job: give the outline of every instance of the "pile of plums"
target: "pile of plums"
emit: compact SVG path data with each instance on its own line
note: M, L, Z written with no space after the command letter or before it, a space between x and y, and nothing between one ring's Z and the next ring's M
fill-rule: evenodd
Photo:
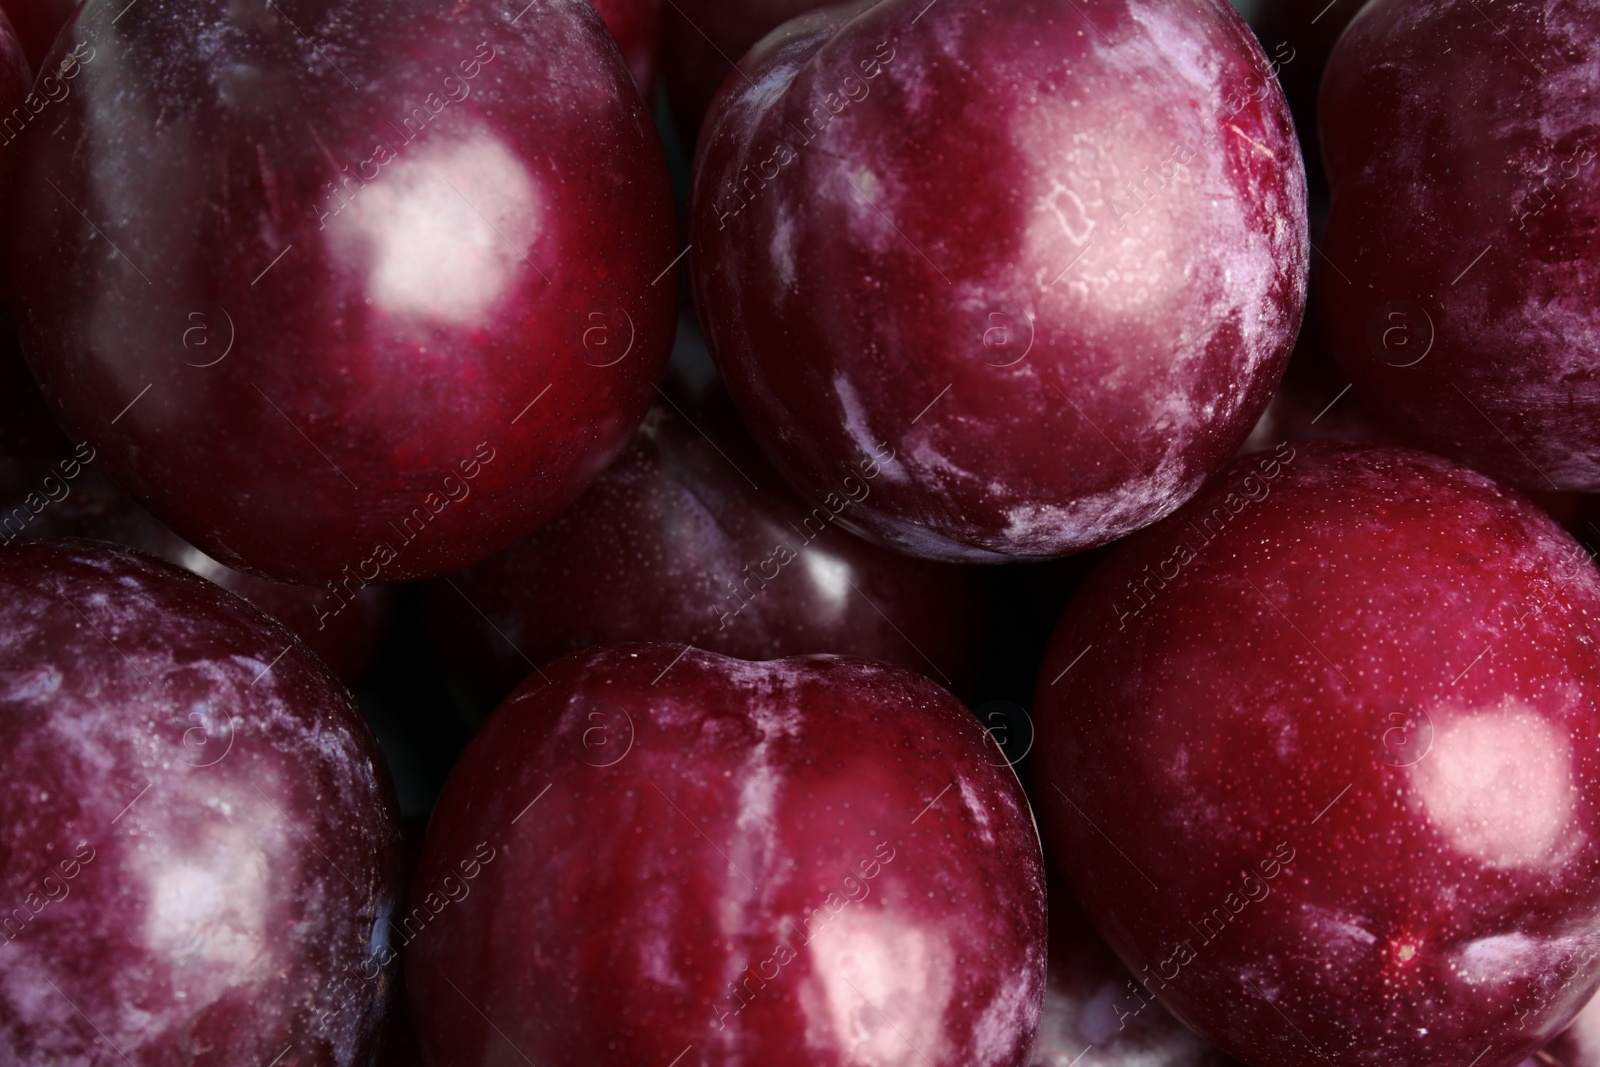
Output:
M843 0L263 0L0 0L0 1066L65 1067L1600 1067L1600 740L1600 0Z

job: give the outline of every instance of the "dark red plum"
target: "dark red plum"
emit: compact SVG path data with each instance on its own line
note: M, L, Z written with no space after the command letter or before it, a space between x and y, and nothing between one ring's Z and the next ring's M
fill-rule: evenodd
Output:
M116 481L179 535L224 564L288 582L388 583L455 570L501 550L572 502L622 447L644 413L669 351L675 311L673 210L660 142L614 42L586 0L539 0L522 7L294 0L245 7L215 0L126 5L89 0L58 38L51 62L76 46L93 49L71 93L39 115L25 133L11 217L18 246L11 267L23 345L48 401L74 438L92 442Z
M92 443L74 443L58 428L23 363L9 319L0 316L0 546L24 539L83 538L108 541L135 548L186 568L249 600L295 633L351 688L359 684L373 667L393 621L396 597L393 586L367 585L350 597L334 590L278 582L229 568L185 542L128 497L106 477Z
M677 389L654 406L627 450L579 500L547 525L494 558L426 585L423 597L431 636L450 664L495 704L537 665L591 645L641 640L673 641L743 659L766 660L811 653L839 653L886 661L927 675L959 693L967 693L973 681L989 615L989 575L977 569L917 560L875 546L838 527L838 520L870 499L876 481L865 474L848 479L825 505L814 509L797 498L757 449L714 383L695 395Z
M1308 254L1304 173L1289 114L1267 60L1240 17L1218 0L1112 0L1089 9L1065 0L989 4L980 0L889 0L824 9L791 22L756 46L719 98L702 135L691 200L691 272L700 319L731 394L764 451L807 501L817 502L866 462L883 466L880 488L847 526L915 556L970 562L1066 556L1116 539L1171 512L1221 468L1247 436L1279 379L1301 321Z
M1600 225L1600 1L1581 0L1556 5L1510 0L1482 10L1433 0L1376 0L1364 7L1332 53L1320 96L1322 135L1332 196L1325 250L1330 266L1319 282L1324 321L1334 353L1366 400L1415 441L1525 489L1593 492L1600 489L1600 304L1595 298L1600 272L1593 250Z
M661 47L661 0L592 0L594 6L615 38L631 70L642 95L648 100L654 90Z
M339 682L282 626L213 584L160 561L98 542L36 542L0 548L0 594L9 612L0 640L0 1005L0 1060L16 1067L285 1064L301 1067L351 1067L368 1062L396 974L390 950L390 919L401 903L398 815L376 744Z
M568 656L526 681L493 715L456 766L433 815L403 929L408 991L424 1053L430 1063L656 1064L680 1067L854 1067L866 1064L935 1067L1024 1067L1037 1028L1046 961L1045 885L1037 832L1018 780L978 721L954 698L921 675L865 660L818 656L753 664L672 644L615 645Z
M1600 983L1600 681L1600 577L1582 547L1531 502L1457 463L1408 449L1299 444L1240 459L1176 515L1120 545L1078 591L1056 631L1039 675L1035 793L1047 838L1085 911L1145 989L1182 1020L1244 1062L1286 1067L1321 1063L1514 1065L1558 1035Z

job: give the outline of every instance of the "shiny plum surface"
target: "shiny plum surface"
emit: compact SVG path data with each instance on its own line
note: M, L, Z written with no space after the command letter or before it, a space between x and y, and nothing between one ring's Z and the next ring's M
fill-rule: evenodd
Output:
M1034 822L1017 779L978 722L960 703L920 675L863 660L813 656L755 664L667 644L614 645L567 657L531 678L496 711L457 766L433 816L403 930L411 1008L429 1063L629 1064L979 1067L1027 1064L1045 978L1046 922L1042 861Z
M1465 467L1413 450L1298 444L1242 458L1180 512L1117 548L1078 591L1056 631L1038 677L1036 793L1047 839L1087 913L1152 996L1227 1051L1252 1064L1515 1064L1557 1035L1600 983L1600 656L1600 577L1584 549L1532 504Z
M347 1067L368 1062L395 977L388 921L402 903L397 812L376 744L342 687L284 628L217 586L167 564L102 543L25 543L0 548L0 596L9 616L0 636L0 1016L0 1061L20 1067L141 1065Z
M1433 0L1372 0L1351 24L1329 61L1318 106L1332 199L1324 251L1333 267L1320 278L1323 319L1333 351L1365 398L1417 442L1530 490L1600 491L1600 300L1600 265L1594 254L1600 215L1600 2L1579 0L1551 4L1512 0L1481 10Z
M700 318L731 393L765 452L806 498L816 502L867 461L883 465L882 485L851 527L914 555L970 561L1058 557L1105 543L1170 513L1231 457L1267 403L1301 322L1307 263L1305 180L1292 123L1270 67L1250 31L1226 3L1113 0L1087 8L1062 0L991 4L976 0L889 0L826 9L790 23L747 56L745 78L730 80L703 132L691 203L691 270Z
M502 549L571 502L622 446L644 412L670 347L675 312L673 215L661 148L643 104L597 13L583 0L540 0L520 8L287 0L249 8L213 0L123 6L91 0L64 29L52 55L87 49L71 93L39 115L25 133L12 215L18 251L11 264L19 327L32 368L67 429L94 444L118 482L180 535L220 562L286 581L392 582L456 569Z

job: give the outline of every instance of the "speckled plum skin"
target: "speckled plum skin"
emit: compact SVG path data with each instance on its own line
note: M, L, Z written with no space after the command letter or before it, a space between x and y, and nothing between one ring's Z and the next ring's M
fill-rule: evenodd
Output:
M693 144L711 102L721 84L732 76L742 57L765 35L793 18L827 5L827 0L673 0L663 11L662 74L674 120L686 143Z
M968 693L976 675L990 604L989 575L975 568L917 560L881 548L838 528L838 517L871 498L874 480L855 478L821 510L803 503L762 457L719 388L712 385L699 394L665 398L653 407L625 453L578 501L547 525L494 558L424 586L425 612L434 644L462 676L487 687L491 704L497 702L538 665L591 645L643 640L678 642L741 659L766 660L812 653L839 653L886 661L927 675L959 694Z
M1039 1035L1029 1061L1030 1067L1241 1067L1237 1063L1173 1018L1131 974L1088 923L1064 886L1050 885L1049 964Z
M252 1063L328 1067L367 1063L395 973L386 957L389 919L401 901L398 816L376 744L339 683L283 627L215 585L163 562L97 542L59 542L0 547L0 592L8 610L0 653L0 1062L27 1067L47 1065L229 1067Z
M491 555L555 514L599 474L643 416L669 351L675 314L673 206L658 138L614 42L586 0L538 0L525 10L349 0L288 0L254 8L203 0L134 6L91 0L64 29L52 56L78 44L90 50L71 94L33 120L12 213L19 249L13 263L19 328L32 368L67 429L94 444L120 484L181 536L223 563L282 580L392 582L450 571Z
M760 1064L770 1067L1023 1067L1037 1024L1046 963L1045 887L1038 836L1021 786L990 738L961 704L921 675L864 660L821 656L752 663L663 643L598 648L563 659L528 681L496 711L456 766L433 815L406 918L406 977L414 1019L430 1064L530 1061L545 1067L634 1063L703 1067Z
M865 460L884 462L883 486L852 527L911 554L965 562L1062 556L1110 541L1171 512L1229 459L1263 409L1287 359L1304 307L1307 246L1304 172L1285 103L1254 37L1230 7L1215 0L1109 0L1088 10L1067 0L887 2L824 9L770 34L744 61L749 80L729 79L703 131L691 202L692 279L710 347L747 422L777 467L810 500L818 500Z
M1367 399L1419 443L1526 489L1600 490L1600 304L1594 299L1600 275L1594 252L1600 217L1600 2L1583 0L1554 5L1508 0L1481 11L1432 0L1373 0L1351 24L1329 61L1318 106L1332 199L1324 251L1333 265L1318 281L1324 321L1334 353Z
M594 6L615 38L631 70L642 95L648 100L654 89L661 48L661 0L592 0Z
M1556 1036L1600 983L1600 661L1600 576L1581 547L1531 503L1457 463L1412 450L1301 444L1241 459L1177 514L1119 547L1080 589L1061 621L1040 671L1035 789L1047 838L1086 913L1138 978L1178 1017L1245 1062L1285 1067L1332 1063L1364 1065L1514 1064Z

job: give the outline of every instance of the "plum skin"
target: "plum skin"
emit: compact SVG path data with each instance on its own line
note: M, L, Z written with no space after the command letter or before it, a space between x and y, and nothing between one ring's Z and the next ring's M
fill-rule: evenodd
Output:
M740 409L772 461L808 500L819 500L861 461L882 458L886 483L851 528L909 553L959 562L1062 556L1108 542L1173 510L1229 459L1265 406L1288 357L1304 306L1308 249L1303 165L1285 103L1255 38L1226 4L1120 0L1086 13L1066 0L1032 0L992 8L976 0L945 0L914 19L925 3L890 0L826 9L792 21L763 40L724 87L703 130L691 197L691 279L710 347Z
M1293 1067L1324 1062L1513 1064L1554 1037L1600 983L1600 911L1600 727L1595 716L1600 579L1583 549L1532 504L1465 467L1412 450L1298 445L1242 458L1178 514L1123 544L1083 585L1062 619L1040 672L1036 776L1046 837L1089 916L1131 969L1172 1012L1241 1060Z
M676 302L670 267L678 247L664 156L645 107L599 15L584 0L537 0L518 17L482 6L299 0L248 10L217 0L190 0L128 9L92 0L64 28L51 56L78 45L97 49L65 96L24 130L10 215L16 245L10 264L19 333L45 395L74 439L92 441L119 484L179 535L221 563L278 580L391 582L448 572L496 552L558 512L599 474L643 416L670 349Z
M674 641L737 658L765 660L810 653L842 653L885 661L922 673L964 696L976 675L990 604L988 576L971 568L910 559L835 528L835 515L814 510L797 498L759 453L718 387L697 392L677 390L652 408L626 451L577 502L548 524L495 557L422 587L430 639L460 676L497 703L537 665L588 646L635 640ZM873 491L869 480L850 483L863 495Z
M1318 104L1332 197L1324 251L1334 266L1317 281L1328 343L1360 393L1411 440L1527 490L1600 491L1600 359L1594 339L1600 316L1594 296L1600 275L1592 250L1600 227L1600 77L1600 4L1587 0L1554 6L1517 0L1497 5L1492 14L1429 0L1374 0L1363 8L1331 54Z
M615 38L628 64L642 96L648 101L654 90L661 49L662 21L661 0L592 0L594 6Z
M849 1064L1023 1065L1037 1023L1046 952L1043 870L1036 830L1016 777L968 710L921 675L859 659L819 656L753 663L661 643L606 646L567 657L525 682L491 717L454 770L433 816L406 917L406 984L424 1054L435 1065L519 1054L543 1065L673 1061L693 1067L734 1062L839 1067Z
M0 961L0 1059L18 1065L142 1063L224 1067L272 1060L304 1067L350 1067L370 1057L396 971L387 951L389 918L401 902L398 812L374 739L338 681L285 629L234 595L169 564L99 542L38 542L0 548L0 587L16 615L0 637L0 882L8 910Z
M61 432L27 370L9 317L0 315L0 546L26 539L81 538L110 541L165 559L211 580L246 599L294 632L353 690L370 672L390 631L396 608L396 589L383 585L364 586L351 601L334 600L325 590L273 581L226 567L179 538L113 484L96 465L97 454L90 442L74 442ZM340 607L330 611L328 600Z

